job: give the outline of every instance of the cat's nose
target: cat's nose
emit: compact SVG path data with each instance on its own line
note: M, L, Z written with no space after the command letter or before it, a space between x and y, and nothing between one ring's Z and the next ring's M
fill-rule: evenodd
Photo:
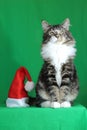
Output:
M58 36L58 40L61 41L62 41L63 37L62 39L62 36Z
M56 34L54 35L58 38L62 38L62 35L60 34Z

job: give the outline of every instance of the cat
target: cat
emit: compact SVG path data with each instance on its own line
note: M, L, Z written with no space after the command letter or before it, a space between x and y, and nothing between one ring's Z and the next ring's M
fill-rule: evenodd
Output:
M73 62L75 55L76 55L75 40L69 30L70 25L70 21L68 17L63 23L56 25L51 25L46 21L42 21L43 35L43 40L41 50L41 55L43 59L44 63L41 69L36 86L36 105L39 107L51 107L49 108L71 107L71 106L73 102L76 98L78 96L79 88L78 78L75 66Z

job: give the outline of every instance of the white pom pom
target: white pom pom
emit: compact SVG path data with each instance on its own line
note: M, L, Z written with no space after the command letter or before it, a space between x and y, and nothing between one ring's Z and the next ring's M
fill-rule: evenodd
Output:
M31 81L27 81L24 87L26 91L31 91L34 87L34 83Z

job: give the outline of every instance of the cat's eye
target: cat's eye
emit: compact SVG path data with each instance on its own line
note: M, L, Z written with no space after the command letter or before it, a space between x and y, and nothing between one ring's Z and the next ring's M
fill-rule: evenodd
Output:
M54 35L54 33L55 32L51 31L50 30L49 35Z
M50 31L49 34L50 36L55 35L53 36L58 36L58 33L54 31Z
M61 30L60 35L63 35L65 33L62 31Z

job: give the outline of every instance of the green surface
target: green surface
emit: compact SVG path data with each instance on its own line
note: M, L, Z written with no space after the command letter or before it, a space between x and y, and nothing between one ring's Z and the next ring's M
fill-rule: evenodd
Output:
M54 24L61 23L65 18L69 17L71 21L71 30L77 42L77 55L75 61L78 73L80 85L80 92L77 101L83 105L87 106L87 100L86 102L87 94L87 62L86 58L87 52L87 2L86 0L34 0L0 0L0 105L1 105L5 102L11 82L14 76L16 70L21 66L25 66L29 71L32 77L34 82L36 83L39 72L43 62L40 55L40 50L42 38L42 35L41 20L46 19L49 23ZM30 93L33 94L34 92Z
M1 107L0 110L0 130L87 130L86 125L87 121L86 116L86 110L83 106L77 105L79 106L73 106L75 107L65 109L65 108L58 109L44 108L9 108Z

